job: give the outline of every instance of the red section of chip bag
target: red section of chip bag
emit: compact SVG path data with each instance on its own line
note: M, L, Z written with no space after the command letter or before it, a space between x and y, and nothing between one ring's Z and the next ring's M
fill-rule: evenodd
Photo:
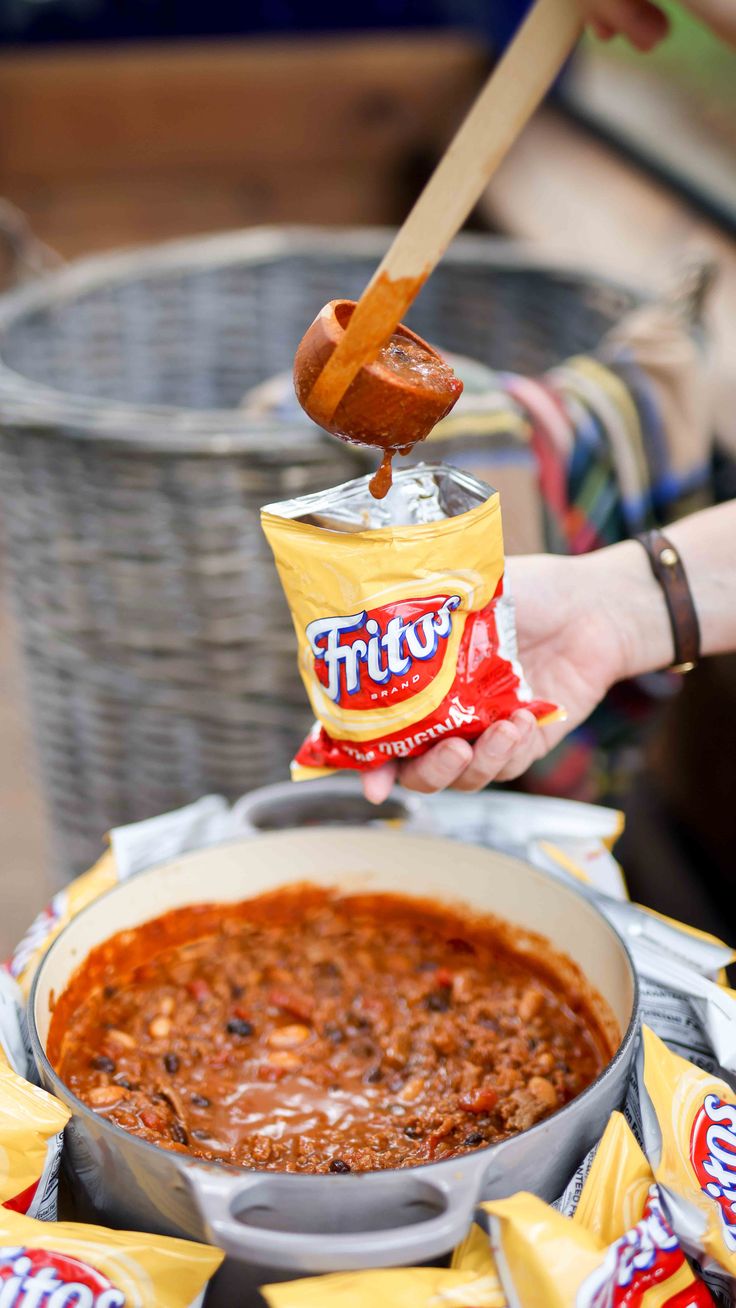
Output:
M619 1240L610 1246L601 1267L581 1286L576 1298L576 1308L645 1308L655 1287L662 1287L656 1302L669 1308L714 1308L714 1301L706 1285L696 1278L687 1264L681 1247L662 1209L657 1187L653 1184L640 1221ZM688 1283L670 1293L668 1283L684 1277Z
M515 652L504 631L513 632L513 609L500 584L492 601L481 612L467 614L452 687L435 711L407 729L362 742L334 739L322 726L309 735L294 759L298 767L367 770L378 767L392 758L406 759L420 755L441 740L456 736L473 742L492 723L505 719L521 708L529 709L539 721L558 712L556 704L528 697L513 660ZM403 673L388 676L382 684L371 678L367 666L361 662L359 690L350 696L340 687L340 702L348 702L351 709L370 709L408 699L430 684L442 666L448 642L439 637L436 652L427 660L405 655L410 664ZM373 610L365 616L379 626L378 632L364 625L340 639L351 645L359 638L378 640L387 633L388 622L397 615L412 623L438 610L448 597L435 597L430 600L407 601ZM325 660L317 657L314 664L315 675L325 687L329 681Z

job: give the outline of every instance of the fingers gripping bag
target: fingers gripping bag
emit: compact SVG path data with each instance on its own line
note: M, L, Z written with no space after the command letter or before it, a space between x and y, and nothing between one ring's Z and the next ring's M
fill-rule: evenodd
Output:
M206 1287L225 1256L220 1250L183 1240L74 1223L44 1223L0 1209L0 1305L4 1308L201 1308Z
M664 1214L656 1185L651 1186L641 1219L608 1246L594 1233L529 1194L521 1193L508 1199L482 1205L489 1218L492 1249L509 1308L713 1308L714 1302L709 1291L690 1266Z
M51 1222L56 1218L59 1164L61 1156L63 1130L70 1116L69 1111L54 1097L18 1076L4 1062L0 1060L0 1204L6 1208ZM0 1306L6 1307L0 1293Z
M644 1026L639 1059L639 1088L644 1144L671 1221L684 1247L697 1261L715 1289L724 1290L730 1303L736 1303L736 1093L727 1083L673 1053L651 1030Z
M307 779L339 769L368 770L389 760L413 758L447 737L475 739L492 723L527 707L540 722L562 715L556 705L535 698L519 665L512 603L504 588L504 556L499 496L468 474L440 465L422 465L397 472L390 494L379 502L370 496L367 477L315 495L267 506L262 512L262 525L272 550L296 630L300 671L317 723L291 765L294 779Z

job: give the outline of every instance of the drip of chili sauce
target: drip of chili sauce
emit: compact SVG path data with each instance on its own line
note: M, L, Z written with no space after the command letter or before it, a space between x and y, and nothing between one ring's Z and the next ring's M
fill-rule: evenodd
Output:
M358 308L350 301L335 301L325 306L304 337L295 356L294 378L297 397L307 413L324 428L343 440L383 450L382 462L369 487L375 498L383 498L391 486L393 455L409 453L450 410L463 390L461 381L433 347L402 325L355 370L356 360L350 358L328 385L331 363Z
M456 399L462 388L451 367L433 351L431 353L416 341L404 335L395 332L388 343L380 350L375 362L378 367L395 374L411 395L414 386L437 393L444 404L448 390ZM381 464L368 485L373 498L383 499L392 485L392 470L393 458L398 453L407 456L419 441L425 439L425 435L415 434L415 438L398 445L385 444Z
M618 1038L615 1021L572 963L555 955L541 938L535 958L515 950L513 929L496 920L397 895L340 896L319 887L296 885L234 905L198 905L179 909L109 940L91 953L53 1009L48 1057L71 1090L102 1116L153 1143L210 1160L269 1170L319 1172L404 1167L451 1157L506 1137L554 1112L589 1085L612 1055Z

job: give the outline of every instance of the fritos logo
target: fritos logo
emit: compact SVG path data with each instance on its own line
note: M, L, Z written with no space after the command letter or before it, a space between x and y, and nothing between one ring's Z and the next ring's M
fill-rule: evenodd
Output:
M690 1141L690 1160L702 1190L718 1205L722 1237L729 1251L736 1252L736 1105L724 1103L716 1094L707 1094L693 1124Z
M367 709L391 702L402 702L419 693L436 677L444 660L448 638L452 630L452 615L462 602L458 595L401 601L350 615L327 617L312 621L306 627L306 636L314 658L315 674L333 702L355 709Z
M686 1265L684 1255L662 1209L657 1186L652 1184L641 1220L620 1239L609 1247L604 1261L580 1288L576 1297L576 1308L640 1308L652 1287L663 1286ZM656 1302L684 1308L703 1308L714 1303L707 1287L693 1277L693 1282L683 1290L681 1283L670 1298L661 1298Z
M125 1308L126 1295L111 1285L108 1279L96 1270L68 1255L40 1249L27 1249L21 1246L0 1247L0 1302L4 1308Z

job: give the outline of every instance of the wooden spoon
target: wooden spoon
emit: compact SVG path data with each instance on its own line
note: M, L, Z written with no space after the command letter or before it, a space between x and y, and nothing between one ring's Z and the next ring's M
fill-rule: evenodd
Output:
M484 190L490 178L555 79L578 38L582 24L576 0L538 0L498 64L403 225L357 305L335 321L337 301L325 308L306 333L295 359L295 385L301 404L316 423L344 438L389 449L406 449L425 437L437 421L436 406L423 392L437 392L437 375L428 367L423 384L415 367L411 398L398 368L387 379L385 367L368 368L391 338L401 319ZM403 403L396 405L390 447L380 418L390 385L404 387ZM361 405L345 404L361 373ZM433 349L415 336L414 341L446 368Z

